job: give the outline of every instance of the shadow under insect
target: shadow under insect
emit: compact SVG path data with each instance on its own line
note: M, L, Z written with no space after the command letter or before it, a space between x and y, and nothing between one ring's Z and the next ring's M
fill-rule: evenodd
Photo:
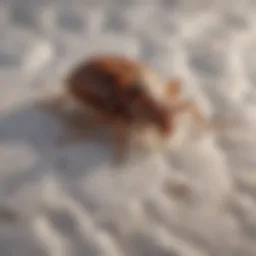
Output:
M38 169L53 169L58 171L66 176L74 178L78 178L85 175L88 171L96 168L104 162L108 161L109 154L113 150L107 148L110 140L108 129L109 128L93 124L93 120L89 118L86 114L75 111L70 114L59 110L51 106L51 102L41 101L26 105L16 110L5 115L0 115L0 143L14 144L25 143L32 147L39 156L41 160L38 164ZM65 136L74 133L73 137Z

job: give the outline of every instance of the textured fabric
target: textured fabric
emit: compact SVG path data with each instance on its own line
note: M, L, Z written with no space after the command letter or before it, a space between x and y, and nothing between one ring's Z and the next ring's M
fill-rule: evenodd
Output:
M42 255L67 256L90 255L143 256L256 256L256 136L255 48L256 0L194 0L116 1L14 0L0 0L0 88L0 242L0 256L27 256ZM206 116L223 120L233 120L228 128L220 131L202 133L185 118L180 120L168 152L139 157L135 151L124 167L114 167L111 163L113 148L110 139L102 143L109 133L101 127L95 129L96 136L70 145L58 145L56 141L63 131L66 123L63 119L43 110L36 101L59 90L65 72L80 60L93 54L111 52L140 59L164 76L181 78L182 89L187 98L194 98Z

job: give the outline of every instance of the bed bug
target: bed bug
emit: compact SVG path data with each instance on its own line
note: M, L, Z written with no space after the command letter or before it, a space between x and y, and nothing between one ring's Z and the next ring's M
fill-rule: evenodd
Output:
M62 97L62 103L64 98L71 98L83 108L88 108L93 111L95 118L111 125L114 135L116 147L116 159L123 160L124 154L128 142L131 137L131 131L138 131L141 135L149 128L154 129L158 134L160 139L164 141L172 134L174 121L175 116L185 111L190 111L198 122L204 122L204 119L193 102L188 100L180 100L181 92L180 80L162 81L155 72L138 60L129 59L128 57L113 55L98 55L81 62L70 70L64 79L65 91Z

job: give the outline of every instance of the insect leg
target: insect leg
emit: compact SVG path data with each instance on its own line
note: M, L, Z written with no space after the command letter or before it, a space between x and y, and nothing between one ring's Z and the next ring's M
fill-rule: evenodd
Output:
M84 112L82 116L80 113L75 113L74 111L73 115L68 116L66 119L66 125L67 127L63 133L58 137L57 142L58 145L62 146L75 143L80 141L83 140L88 137L90 131L91 132L95 132L96 130L102 122L101 123L98 116L95 112L94 115L86 116Z
M118 164L122 163L125 159L125 153L127 152L128 146L127 148L128 143L128 139L127 126L125 123L118 121L114 124L113 128L114 130L114 136L115 150L114 161L117 165Z
M210 130L217 130L219 131L227 129L232 125L232 120L231 122L227 122L215 120L212 121L206 120L205 116L204 118L198 106L193 101L187 100L185 100L183 101L172 108L173 116L181 114L183 112L190 112L192 115L194 119L203 129Z
M174 116L176 116L181 114L184 112L190 112L196 122L201 126L202 126L205 128L209 128L209 125L205 118L203 116L197 105L192 101L188 100L185 100L172 107L172 112Z
M176 79L175 80L171 80L168 84L166 90L166 92L169 98L171 99L176 97L180 95L181 94L181 90L180 81Z

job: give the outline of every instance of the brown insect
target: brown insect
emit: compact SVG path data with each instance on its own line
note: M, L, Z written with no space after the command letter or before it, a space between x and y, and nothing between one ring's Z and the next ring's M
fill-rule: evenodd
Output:
M159 137L163 141L173 133L174 117L185 111L190 111L198 122L205 122L193 102L186 100L180 100L181 92L179 81L161 81L157 75L147 67L138 61L129 59L121 56L103 55L94 57L88 60L78 64L65 78L65 95L72 98L83 107L89 107L93 112L95 118L111 125L115 136L115 140L118 160L122 160L132 133L136 131L142 134L148 129L153 129L158 133Z

